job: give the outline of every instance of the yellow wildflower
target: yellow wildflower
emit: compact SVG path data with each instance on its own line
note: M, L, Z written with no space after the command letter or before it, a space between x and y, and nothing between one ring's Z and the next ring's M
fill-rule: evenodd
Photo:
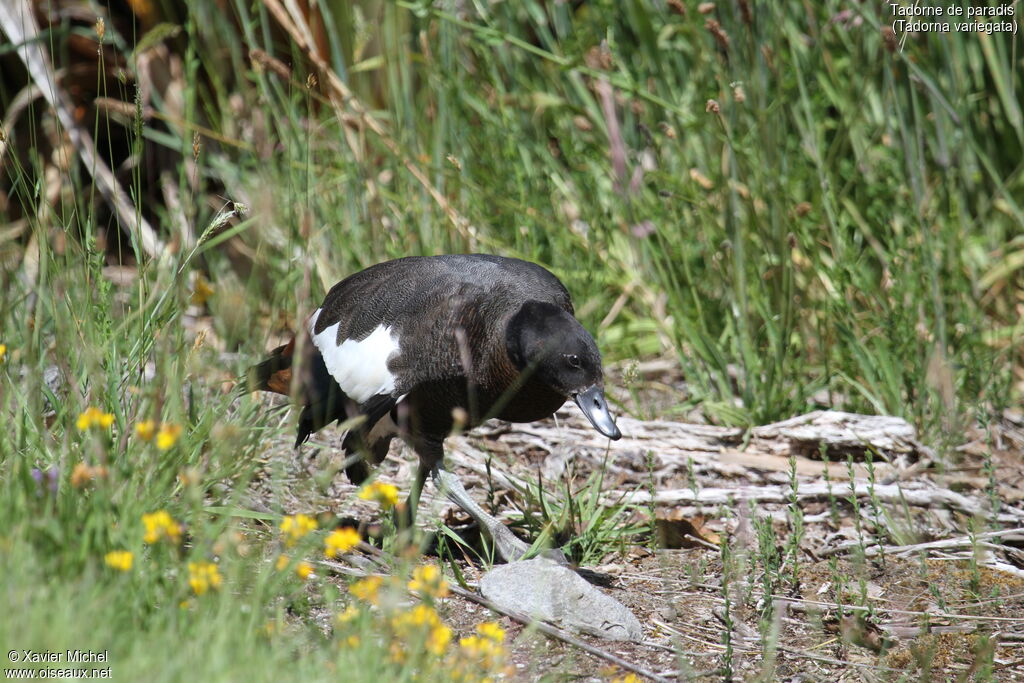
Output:
M145 529L144 542L148 544L154 544L165 538L175 544L180 542L183 530L181 525L175 521L164 509L153 513L143 514L142 519Z
M414 570L412 579L408 584L408 589L413 592L419 592L423 597L444 598L449 594L448 585L437 566L432 564L420 565Z
M307 562L303 561L296 564L295 571L297 575L301 580L306 581L313 573L313 566Z
M352 583L349 587L350 593L357 598L374 605L378 604L380 588L383 584L383 577L372 575Z
M437 626L441 624L440 619L433 607L419 602L413 609L395 614L391 619L392 628L397 632L401 634L407 634L411 631L423 626L432 627Z
M504 629L495 621L479 623L476 628L478 634L495 642L500 643L504 641L506 633Z
M113 423L114 417L112 413L106 413L95 407L89 406L84 412L80 413L77 419L76 425L79 431L85 431L96 426L103 429L109 429Z
M178 440L182 432L182 426L169 423L162 423L156 435L156 444L158 449L163 450L169 450Z
M135 434L141 439L145 441L151 441L154 437L156 433L156 424L152 419L139 422L135 426Z
M2 362L5 358L7 351L7 345L5 344L0 344L0 362Z
M94 480L106 477L108 474L108 469L104 466L97 466L93 467L81 462L76 464L72 471L70 481L71 485L75 488L82 488Z
M122 550L108 552L104 557L106 565L119 571L126 572L131 570L133 562L133 556L132 551Z
M193 591L197 596L201 596L211 589L218 589L222 584L223 579L216 564L209 562L190 562L188 566L189 570L189 583Z
M391 627L398 640L408 642L414 639L422 638L426 633L425 643L427 650L436 655L442 655L452 639L452 630L442 623L435 609L431 606L420 602L410 610L398 613L391 617Z
M347 637L344 642L349 648L355 648L359 645L360 641L359 636L353 634Z
M346 624L360 615L360 611L355 605L349 605L344 612L339 613L335 618L336 623L340 626Z
M384 483L379 481L375 481L362 489L359 494L360 499L377 502L384 509L390 509L394 507L398 504L398 491L396 487L390 484Z
M459 644L464 655L476 660L486 668L492 668L496 666L500 660L504 657L505 651L502 645L489 637L475 636L460 638Z
M609 683L640 683L641 679L634 673L631 672L621 676L612 679Z
M201 275L197 275L195 279L194 286L191 296L191 302L196 305L203 305L215 291L211 284Z
M448 627L442 624L438 624L432 628L426 642L426 647L428 651L437 656L442 655L447 648L452 638L452 630Z
M310 532L316 530L318 526L317 521L312 517L300 513L293 516L286 516L281 520L280 528L285 538L285 544L289 547L294 546L299 540Z
M276 567L277 571L282 571L287 568L290 562L290 558L285 555L280 555L276 562Z
M338 554L347 552L357 545L361 540L357 531L350 527L346 527L339 529L335 529L325 540L325 554L327 558L335 558Z

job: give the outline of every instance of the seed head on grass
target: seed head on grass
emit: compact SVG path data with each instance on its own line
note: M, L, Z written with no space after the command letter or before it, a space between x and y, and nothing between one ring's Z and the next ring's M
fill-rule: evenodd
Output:
M432 564L420 565L414 570L412 579L408 583L408 588L411 592L418 593L425 598L443 598L448 596L449 592L447 583L444 579L439 568Z
M318 526L317 521L312 517L301 513L293 516L285 516L281 522L280 527L285 543L286 547L292 547L302 538L312 531L316 530Z
M188 564L189 572L189 584L193 591L198 596L204 595L211 589L219 589L223 582L223 578L219 571L217 565L211 562L201 561L203 562L191 562Z
M177 522L164 510L145 514L141 517L145 528L144 542L151 545L165 539L174 545L180 544L183 531L182 525Z
M84 412L80 413L76 421L76 426L79 431L86 431L93 428L96 428L105 430L110 428L114 421L114 417L112 413L104 412L98 408L90 405Z
M338 555L347 552L356 546L361 540L357 531L349 526L341 529L335 529L325 540L325 556L330 559L334 558Z
M133 563L133 552L125 550L117 550L106 553L104 560L106 565L118 571L127 572L131 570Z
M81 462L76 464L71 473L70 482L73 488L82 488L94 481L104 478L108 475L108 469L104 466L91 466Z
M180 470L177 476L179 483L183 486L188 487L197 485L201 482L202 476L199 469L192 467L187 467Z
M398 491L396 487L390 484L384 483L379 481L375 481L362 489L359 493L359 498L366 500L377 502L383 509L387 510L395 507L398 503Z

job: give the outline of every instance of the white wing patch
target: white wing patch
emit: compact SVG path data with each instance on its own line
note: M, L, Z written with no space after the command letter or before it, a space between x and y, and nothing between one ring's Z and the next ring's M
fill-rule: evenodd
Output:
M391 335L391 327L381 324L362 340L346 339L339 345L337 339L339 322L317 334L313 333L321 308L317 310L309 320L309 328L313 341L323 358L328 371L345 394L354 401L361 403L376 395L393 393L395 386L395 378L388 368L388 360L399 351L398 337Z

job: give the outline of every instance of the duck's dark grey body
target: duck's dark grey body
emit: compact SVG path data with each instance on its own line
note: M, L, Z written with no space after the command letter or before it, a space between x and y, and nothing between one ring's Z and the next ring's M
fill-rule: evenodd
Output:
M458 407L467 411L470 428L490 416L517 422L527 422L550 416L567 398L530 381L495 413L490 412L520 374L509 359L504 342L509 321L525 301L542 301L574 314L569 293L555 276L540 266L521 260L485 255L448 255L433 257L410 257L376 265L350 276L333 287L324 300L312 331L317 336L337 324L337 342L364 339L384 324L398 341L398 350L387 363L397 382L390 398L407 397L409 428L447 435L453 425L452 410ZM500 345L487 342L494 339L502 340Z
M422 477L442 461L442 440L457 426L468 429L491 417L525 423L549 416L572 396L599 430L613 438L620 436L604 404L600 355L592 338L574 318L570 295L560 281L543 267L522 260L488 255L448 255L431 257L409 257L379 264L347 277L332 288L308 322L307 330L255 369L255 388L291 393L303 404L297 443L334 421L364 415L367 420L348 434L343 444L348 453L361 453L376 462L385 456L392 437L400 433L420 456ZM358 483L368 475L367 464L361 460L346 471Z

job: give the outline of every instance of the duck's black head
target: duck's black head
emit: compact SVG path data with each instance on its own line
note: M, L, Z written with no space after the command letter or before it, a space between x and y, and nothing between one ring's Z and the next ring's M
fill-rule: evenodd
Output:
M511 319L506 330L506 341L510 359L520 371L530 373L532 379L543 383L560 394L575 401L597 430L611 439L619 439L622 435L609 413L603 390L603 374L600 354L593 338L571 314L555 305L539 301L527 301Z

